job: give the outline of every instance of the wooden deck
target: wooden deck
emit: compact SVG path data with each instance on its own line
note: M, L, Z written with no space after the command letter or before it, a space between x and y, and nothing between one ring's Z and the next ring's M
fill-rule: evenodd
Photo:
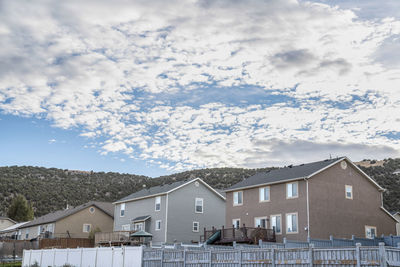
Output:
M95 234L95 243L96 245L105 246L110 246L114 245L116 246L130 244L131 242L130 236L131 234L137 232L135 231L116 231L114 232L99 232Z
M260 240L268 242L276 242L275 230L258 227L246 227L244 224L243 227L235 228L226 228L222 227L221 229L212 228L214 229L208 230L204 229L204 234L201 238L201 242L204 242L209 239L212 235L218 231L221 231L221 235L220 239L215 242L215 244L230 244L234 242L239 243L258 244L259 239Z

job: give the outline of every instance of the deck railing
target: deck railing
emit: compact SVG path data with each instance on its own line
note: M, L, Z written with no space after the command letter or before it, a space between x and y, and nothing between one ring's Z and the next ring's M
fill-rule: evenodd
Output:
M95 244L99 244L116 243L120 243L129 242L130 240L130 235L136 231L116 231L114 232L99 232L95 234Z

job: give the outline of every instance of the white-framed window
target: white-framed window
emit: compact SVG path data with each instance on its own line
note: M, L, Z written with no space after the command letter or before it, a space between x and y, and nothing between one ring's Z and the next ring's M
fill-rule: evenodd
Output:
M266 202L270 200L270 187L268 186L264 187L259 188L259 202Z
M366 224L365 229L365 234L366 238L372 239L377 236L377 228L374 226L367 226Z
M54 231L54 229L53 224L49 224L48 226L47 224L47 231L51 233L55 232Z
M203 198L195 198L195 213L203 213Z
M298 182L291 182L286 184L286 198L288 199L293 198L297 198L298 196Z
M275 233L277 234L281 234L282 223L281 216L280 214L278 215L271 215L270 218L270 224L273 229L275 229Z
M125 203L122 203L120 206L120 217L124 217L125 213Z
M130 224L124 224L126 225L122 225L121 228L122 231L130 231Z
M160 211L161 209L161 196L157 196L156 198L155 196L155 211Z
M138 223L135 223L134 226L134 230L137 231L144 230L144 223L142 222Z
M243 203L243 191L238 191L233 193L233 205L235 206L242 205Z
M155 230L158 230L156 231L161 230L161 222L163 221L159 220L156 220L155 225Z
M353 199L353 187L350 185L345 185L345 195L346 199Z
M254 219L255 227L267 228L267 217L255 217Z
M199 232L199 222L193 222L192 231L195 232Z
M28 227L25 231L25 239L28 239L29 237L29 229Z
M240 228L240 219L233 219L232 222L233 227L234 225L234 228Z
M83 224L83 232L85 233L89 233L91 229L91 224Z
M286 233L298 233L298 214L296 213L290 213L286 214Z

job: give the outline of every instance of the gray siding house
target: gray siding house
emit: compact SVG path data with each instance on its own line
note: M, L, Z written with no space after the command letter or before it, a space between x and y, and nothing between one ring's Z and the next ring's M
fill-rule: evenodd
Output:
M152 239L153 243L191 242L198 242L203 231L201 229L216 226L223 226L225 219L225 197L199 178L181 181L141 190L115 202L114 231L120 231L143 230L153 235Z

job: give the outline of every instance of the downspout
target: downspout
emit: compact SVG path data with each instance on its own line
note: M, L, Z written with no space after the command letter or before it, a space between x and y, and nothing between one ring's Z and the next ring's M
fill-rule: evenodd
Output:
M309 241L310 238L310 225L309 208L309 200L308 179L306 178L303 179L306 181L306 193L307 201L306 199L307 207L307 237Z
M166 197L166 209L165 224L165 239L164 243L167 243L167 235L168 219L168 198L169 194L167 192Z

